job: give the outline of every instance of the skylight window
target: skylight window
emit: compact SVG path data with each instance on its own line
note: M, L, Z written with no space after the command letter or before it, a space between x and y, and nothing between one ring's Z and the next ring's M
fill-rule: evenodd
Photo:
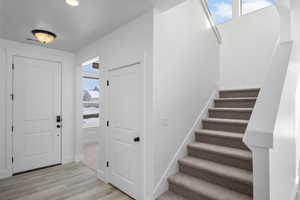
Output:
M275 0L242 0L242 13L243 15L249 13L254 12L252 11L257 11L257 10L268 7L275 4Z
M208 6L209 9L211 13L215 24L219 24L223 23L232 19L233 13L233 7L232 0L207 0Z

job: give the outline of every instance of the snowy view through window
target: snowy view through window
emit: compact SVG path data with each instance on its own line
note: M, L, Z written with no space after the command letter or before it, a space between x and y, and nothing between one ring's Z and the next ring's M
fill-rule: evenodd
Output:
M82 79L83 85L83 127L85 128L98 127L99 125L99 109L100 87L99 74L99 70L95 64L93 67L93 63L88 65L84 66L83 70L83 74L84 74Z
M208 6L214 20L215 24L219 24L223 23L232 19L233 13L233 1L231 0L207 0ZM275 0L241 0L241 14L245 14L261 9L275 4Z

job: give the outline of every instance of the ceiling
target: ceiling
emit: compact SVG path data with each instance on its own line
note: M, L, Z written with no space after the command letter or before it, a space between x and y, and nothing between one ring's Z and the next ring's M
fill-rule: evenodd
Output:
M35 42L26 40L25 38L32 38L31 31L33 29L43 29L52 31L58 35L57 39L52 43L47 45L48 47L67 51L74 52L107 34L123 24L132 20L153 7L154 0L81 0L79 7L72 7L66 4L64 0L0 0L0 33L3 38L16 41L33 44L38 44Z

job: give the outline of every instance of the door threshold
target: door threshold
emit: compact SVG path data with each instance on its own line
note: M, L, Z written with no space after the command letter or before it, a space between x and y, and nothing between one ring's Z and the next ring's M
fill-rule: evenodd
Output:
M18 176L16 175L26 174L27 173L36 171L49 168L59 166L63 164L61 163L57 164L52 165L39 168L34 169L21 172L15 173L14 172L12 176Z

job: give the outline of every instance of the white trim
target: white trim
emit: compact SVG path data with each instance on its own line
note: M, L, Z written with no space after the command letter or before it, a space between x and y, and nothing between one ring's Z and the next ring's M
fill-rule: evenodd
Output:
M58 61L51 60L43 57L37 57L30 55L25 55L22 53L20 54L15 52L14 54L8 55L8 61L12 64L7 66L10 68L9 74L8 74L11 79L10 80L11 85L10 90L11 88L10 94L14 94L15 93L14 88L14 84L15 80L14 75L14 71L11 66L15 65L14 60L16 58L22 58L34 60L44 61L52 63L55 63L59 65L59 75L58 84L60 88L59 89L59 113L56 114L59 114L63 119L62 109L62 62ZM60 129L60 144L59 146L60 150L59 155L60 153L60 159L59 163L53 163L56 164L62 164L63 162L63 157L62 150L63 144L62 135L62 129ZM11 148L11 156L9 157L15 157L14 152L14 134L12 130L11 129L7 129L10 130ZM11 118L6 118L11 120L11 126L15 126L14 121L14 101L10 100L11 104ZM14 173L14 169L12 163L11 166L11 172ZM61 124L63 125L63 120L62 120Z
M82 62L82 66L88 65L92 63L97 62L98 63L100 59L100 57L98 56L96 57L91 59L83 63Z
M295 184L293 189L292 200L298 200L299 196L300 198L299 193L300 195L299 186L299 179L298 175L295 179Z
M140 178L138 181L138 187L136 192L138 200L143 198L145 191L145 172L146 152L145 148L146 144L145 136L146 130L145 131L146 107L146 102L145 104L146 96L146 77L145 70L146 72L145 65L146 55L144 55L144 58L121 66L116 66L110 67L105 70L105 75L106 79L104 80L109 80L109 72L110 72L132 66L139 65L140 70L139 73L139 78L141 85L141 89L140 93L141 97L141 111L142 115L141 126L141 133L140 137L141 139L139 145L140 158L138 158L141 163L139 167L140 169L138 177ZM109 127L105 126L105 148L106 156L105 154L106 161L110 161L110 150L109 146L110 142L109 133ZM109 104L108 97L108 87L105 87L104 93L104 97L105 117L105 121L109 120L108 117L108 102ZM110 182L110 168L105 167L105 174L101 180L108 183Z
M2 179L10 177L11 175L9 170L0 170L0 179Z
M244 138L243 136L243 141L248 147L252 147L269 148L273 148L273 132L269 132L253 131L246 131L245 136Z
M91 101L88 102L82 101L83 93L83 87L82 78L94 78L98 80L100 84L100 92L101 94L101 89L105 88L101 85L105 84L100 82L103 81L103 76L104 78L105 70L103 66L103 70L99 69L99 74L98 72L92 73L94 72L88 73L90 72L83 72L83 69L84 65L87 65L94 62L99 62L100 60L100 56L97 56L85 62L75 65L75 79L76 83L75 92L75 111L76 109L75 116L76 125L75 128L76 133L75 136L75 161L78 162L82 161L84 158L83 151L84 141L83 136L84 129L92 129L96 131L100 131L102 127L101 119L103 119L103 117L99 117L99 125L97 126L90 126L84 127L83 121L82 118L83 114L83 110L82 105L85 103L98 103L102 108L102 102L100 98L97 100L90 102ZM97 166L98 164L98 156L97 157ZM97 155L98 155L98 151L97 150ZM104 96L104 91L103 94Z
M82 101L82 104L89 104L90 103L95 104L99 104L99 100L94 100L90 101Z
M106 182L105 173L105 171L97 169L97 178L101 180L102 181L107 184L109 182Z
M76 122L75 149L75 161L78 162L82 161L84 156L82 151L83 143L83 132L81 116L82 116L82 103L81 99L82 95L82 84L81 80L82 76L82 64L77 63L76 68ZM140 146L141 146L142 157L141 176L140 185L141 183L140 197L137 199L143 199L142 197L145 193L145 177L146 149L145 150L146 142L145 132L146 106L146 76L145 61L147 56L146 53L142 59L133 60L129 65L133 63L140 64L142 77L143 86L143 90L142 92L143 96L142 100L143 112L143 122ZM102 70L100 73L100 78L103 82L102 86L101 86L103 97L99 102L101 107L103 108L100 119L99 131L102 130L104 131L104 135L102 139L104 140L105 164L109 159L109 149L107 144L109 144L107 127L106 126L107 116L108 111L106 106L108 102L107 97L107 93L106 80L108 80L108 72L116 69L120 67L120 66L102 66ZM97 177L105 183L109 183L109 169L105 166L101 166L102 169L99 169L99 164L97 160ZM124 67L129 64L121 66Z
M62 74L64 65L63 56L60 56L49 54L48 55L46 51L42 53L37 51L27 51L27 48L21 49L10 48L6 48L6 57L7 61L5 65L6 75L6 103L5 101L6 108L5 112L6 120L6 145L7 143L6 150L6 160L7 168L9 176L12 176L13 172L11 158L13 154L12 137L11 127L12 125L12 111L13 105L11 100L10 95L13 89L12 84L12 76L13 72L12 71L13 57L16 56L25 57L35 59L45 60L46 61L59 63L61 66L61 91L63 91L63 85ZM62 139L61 146L61 163L65 162L66 163L75 159L70 157L72 156L65 155L64 139L64 129L61 130L61 141ZM62 98L64 97L61 94L61 109L62 117L64 117Z
M176 152L173 157L167 168L157 184L154 189L153 195L155 199L160 195L166 191L168 190L168 180L167 182L168 177L174 174L178 171L178 161L182 158L187 155L187 145L194 141L195 139L195 131L201 127L202 119L206 118L208 113L208 108L212 106L214 102L214 100L218 95L218 94L217 90L214 90L211 95L206 104L200 112L193 125L186 136Z
M84 155L82 154L78 155L76 155L75 158L75 162L79 162L83 161L84 157Z
M62 160L62 164L66 164L74 162L74 157L72 156L65 156L67 157L63 157Z
M82 78L98 79L100 79L100 73L96 72L98 73L94 72L95 73L89 72L81 72L82 76Z

